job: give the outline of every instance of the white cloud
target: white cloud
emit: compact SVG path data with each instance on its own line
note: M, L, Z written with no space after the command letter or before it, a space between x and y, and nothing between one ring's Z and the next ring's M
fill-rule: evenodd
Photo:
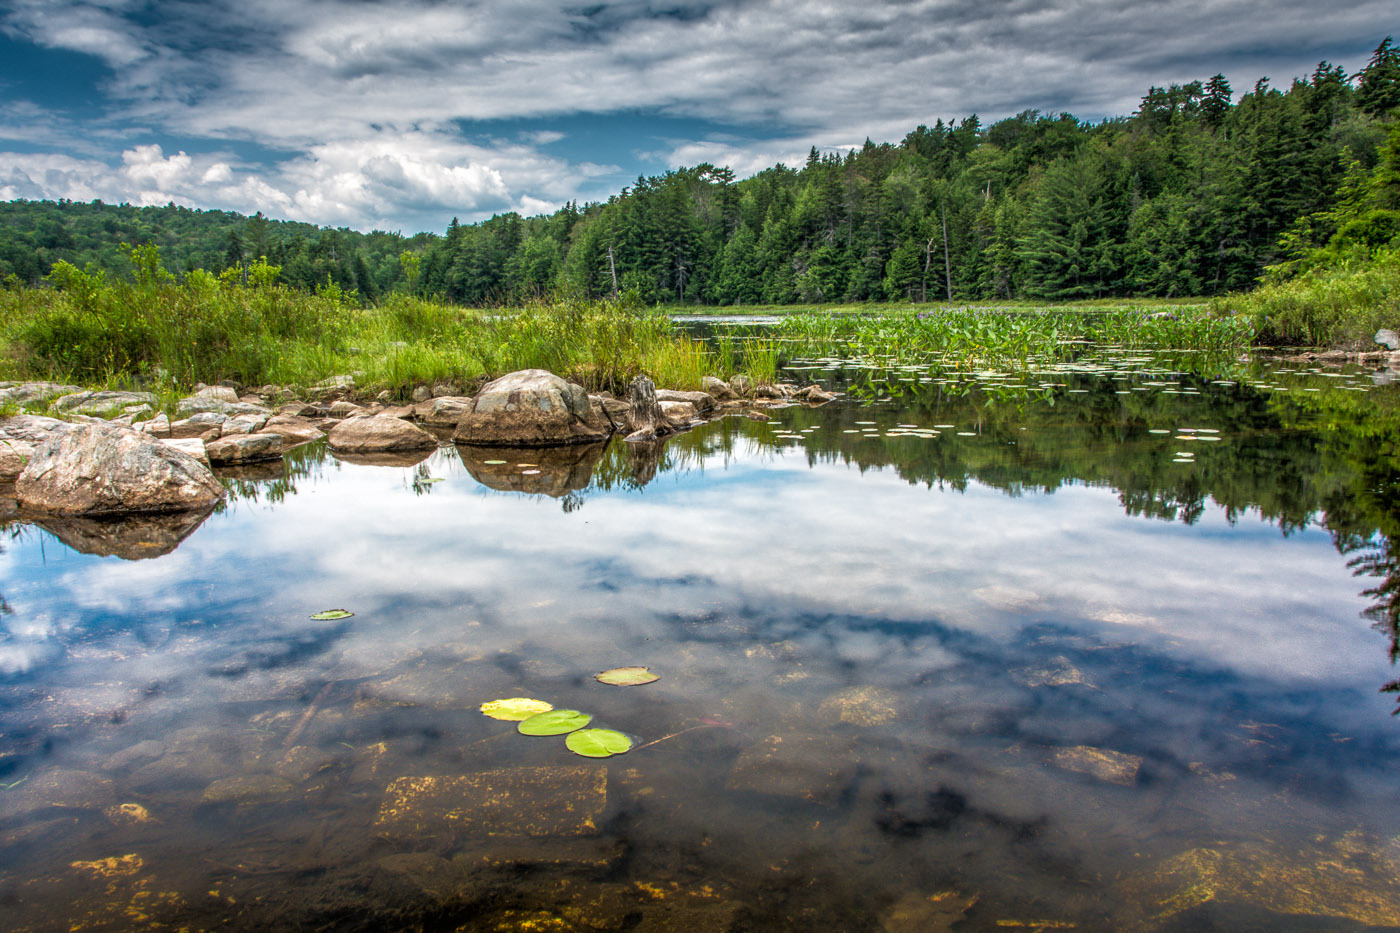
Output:
M0 22L9 35L45 46L98 54L115 72L105 88L118 109L99 131L137 119L152 128L142 145L158 134L247 142L297 154L264 168L224 156L228 177L210 163L191 181L171 163L161 176L133 180L123 197L134 193L237 197L255 192L250 175L283 195L301 219L364 226L384 222L399 226L455 213L471 219L497 210L578 199L596 171L537 151L564 138L557 129L517 129L514 143L471 144L458 129L462 123L594 113L650 113L752 128L751 138L724 137L697 123L698 139L676 139L668 151L671 164L726 163L742 174L804 156L809 145L838 149L865 139L896 140L915 125L977 113L990 120L1031 107L1093 116L1130 113L1149 85L1207 77L1221 68L1242 91L1264 73L1283 83L1328 53L1351 71L1360 66L1394 12L1390 0L1342 0L1321 17L1307 0L1129 3L1124 0L1072 0L1068 2L912 0L840 4L795 0L680 2L661 13L644 1L584 7L562 0L463 5L404 0L368 4L338 0L164 3L156 20L126 17L137 5L123 1L20 0ZM31 116L5 136L31 142L55 137ZM86 127L63 152L99 153Z

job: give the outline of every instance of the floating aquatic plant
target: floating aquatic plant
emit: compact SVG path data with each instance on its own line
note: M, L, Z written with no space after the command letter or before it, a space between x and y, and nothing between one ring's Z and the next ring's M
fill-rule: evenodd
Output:
M592 728L573 732L566 739L566 746L574 753L584 757L603 758L625 753L633 747L633 741L622 733L609 729Z
M591 715L575 710L551 710L536 714L520 722L517 728L521 734L535 736L547 736L567 734L583 728L591 721Z
M595 675L595 679L603 684L619 686L631 686L648 684L658 680L659 676L646 667L633 666L610 669Z
M491 718L504 721L522 721L536 715L554 709L551 703L531 698L515 697L488 701L480 707L482 713Z
M351 617L355 614L349 610L341 609L328 609L316 613L310 616L311 619L317 621L325 621L338 620Z

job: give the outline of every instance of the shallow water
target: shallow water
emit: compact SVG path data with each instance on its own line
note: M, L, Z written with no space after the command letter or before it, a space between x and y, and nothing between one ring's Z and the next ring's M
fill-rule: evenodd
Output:
M0 565L0 913L9 929L878 930L1349 930L1400 928L1400 750L1387 596L1397 502L1395 437L1363 407L1317 407L1368 378L1254 370L1248 378L1198 381L1123 356L1084 371L953 379L933 372L839 373L833 361L798 362L851 392L832 406L775 409L766 423L731 416L669 442L545 453L442 448L416 465L346 464L313 447L279 468L229 478L230 504L200 524L41 527L14 522ZM477 711L485 700L534 696L635 737L631 753L600 761L571 755L560 737L528 738ZM643 687L604 687L592 674L632 663L652 667L661 680ZM356 615L320 623L308 616L337 606ZM1318 382L1317 404L1293 401ZM1386 387L1363 398L1385 410Z

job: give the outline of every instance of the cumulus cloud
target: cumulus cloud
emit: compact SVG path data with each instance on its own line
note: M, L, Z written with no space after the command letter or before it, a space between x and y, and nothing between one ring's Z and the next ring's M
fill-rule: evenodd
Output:
M1282 83L1328 56L1352 70L1362 65L1393 11L1388 0L1340 0L1322 18L1306 0L1132 3L1121 0L995 0L877 0L856 5L794 0L681 0L664 6L638 0L586 7L561 0L462 5L403 0L369 4L350 0L160 2L157 17L125 0L20 0L0 22L6 33L22 41L96 55L113 70L105 86L114 126L142 120L156 134L251 143L299 154L265 168L245 167L308 219L361 226L386 217L418 218L418 204L473 218L515 205L559 203L587 192L590 168L538 152L561 138L555 129L516 128L514 144L472 148L462 130L499 121L610 113L658 114L698 121L697 138L674 140L661 154L669 163L723 162L742 174L804 155L809 146L841 149L866 139L898 139L914 125L978 113L988 120L1030 108L1067 111L1090 118L1131 112L1149 85L1203 78L1221 70L1241 89L1266 73ZM238 165L226 159L232 178L212 177L203 185L243 190ZM705 125L751 129L725 137ZM657 155L655 140L640 147L619 145Z

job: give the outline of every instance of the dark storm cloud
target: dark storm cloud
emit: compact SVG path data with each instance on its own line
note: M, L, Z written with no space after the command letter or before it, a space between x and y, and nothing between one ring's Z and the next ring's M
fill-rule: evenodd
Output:
M986 120L1033 108L1093 118L1130 113L1148 87L1224 73L1240 91L1265 74L1281 85L1327 58L1354 71L1383 37L1395 10L1390 0L1345 0L1326 9L1302 0L1172 0L1151 4L1112 0L966 2L959 0L848 3L807 0L582 4L543 0L492 3L358 2L343 0L136 3L132 0L16 0L2 21L10 38L99 57L111 72L102 87L111 105L106 130L136 119L172 136L249 142L302 154L275 165L226 163L226 170L191 165L180 189L146 190L140 196L226 203L241 184L244 199L280 191L279 207L309 219L356 225L394 221L397 203L437 203L465 214L553 204L577 195L602 169L544 155L526 139L468 146L459 128L528 117L548 131L550 118L592 113L653 113L699 121L700 135L671 140L665 161L726 161L742 172L802 155L810 145L840 149L870 138L896 140L916 124L978 113ZM703 122L752 128L751 134L708 137ZM615 161L635 162L639 143L619 139ZM92 159L94 173L118 159Z

